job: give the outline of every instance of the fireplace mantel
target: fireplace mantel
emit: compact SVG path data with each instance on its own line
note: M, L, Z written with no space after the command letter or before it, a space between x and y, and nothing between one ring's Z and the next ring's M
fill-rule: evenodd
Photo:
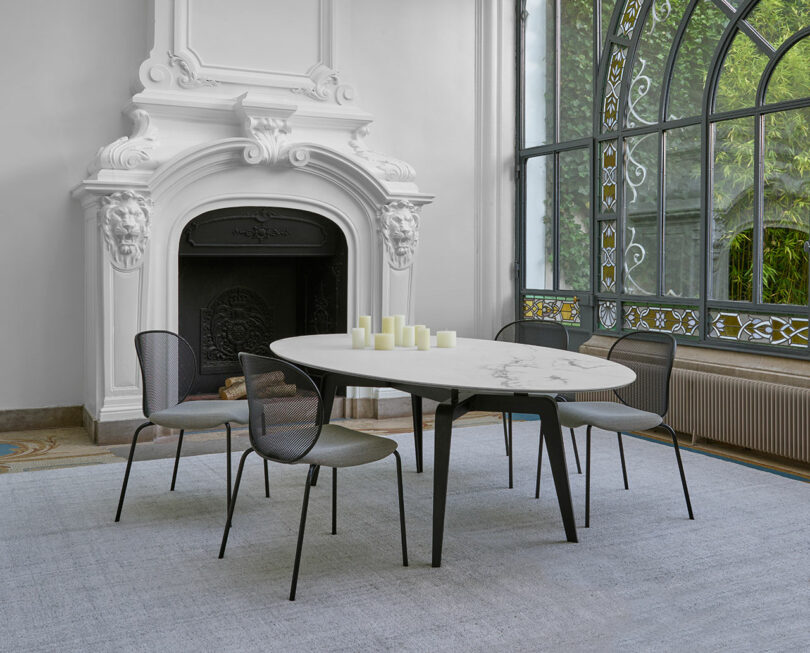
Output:
M125 110L134 123L132 133L101 147L73 194L83 203L85 222L85 409L88 426L99 443L130 438L132 421L142 420L140 378L132 340L141 329L178 329L178 252L181 233L190 220L208 211L237 206L266 206L309 211L328 218L342 230L347 242L348 320L353 322L358 314L371 314L378 329L382 314L403 313L413 320L413 278L422 207L433 199L418 190L411 165L373 150L367 144L372 116L354 106L355 89L342 82L334 67L337 4L330 0L306 0L272 4L243 0L220 5L185 0L155 0L154 47L139 71L143 87ZM214 40L217 11L227 12L232 31L236 15L249 35L254 21L263 21L271 32L285 29L271 14L280 6L299 32L300 51L289 51L289 38L280 38L276 51L272 32L256 61L250 62L251 48L241 40L230 43Z

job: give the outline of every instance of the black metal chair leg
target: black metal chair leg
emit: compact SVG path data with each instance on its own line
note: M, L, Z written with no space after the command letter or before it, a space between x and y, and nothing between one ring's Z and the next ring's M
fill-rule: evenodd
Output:
M510 412L508 423L508 439L507 443L508 451L507 453L508 457L508 470L509 482L508 486L511 490L513 487L513 439L512 416Z
M231 527L233 514L240 484L245 461L247 457L254 449L248 447L242 455L240 461L234 486L232 499L228 507L228 513L226 522L221 543L221 547L219 553L219 559L223 558L227 542L229 531Z
M183 441L184 431L182 428L180 431L176 453L174 468L171 485L170 487L170 491L174 491L180 456Z
M312 476L312 478L311 482L313 487L317 485L318 478L320 469L320 466L316 466L316 470Z
M337 468L332 467L332 534L336 534L336 524L337 502Z
M620 455L621 460L623 477L624 483L624 487L626 490L629 489L625 460L623 448L623 445L621 432L617 432Z
M590 497L590 473L591 451L591 425L588 424L586 436L586 495L585 518L585 528L589 527Z
M582 471L579 458L578 451L574 428L570 428L570 432L577 469L577 474L582 474Z
M423 406L422 397L412 394L411 396L413 425L414 429L414 441L416 460L416 469L417 473L422 473L423 469Z
M295 559L289 601L295 601L296 590L305 528L310 489L313 483L313 477L319 466L310 464L305 488L301 515Z
M227 506L230 506L232 491L232 470L231 457L232 459L231 436L231 430L229 422L225 422L226 432L226 447L227 451L226 460L227 467L226 472L226 476L227 490L226 494L227 502Z
M678 443L675 431L667 424L660 425L665 428L670 434L672 439L680 474L681 479L689 516L689 519L694 519L694 517L689 494Z
M536 487L535 498L539 498L540 485L541 475L541 470L543 447L543 441L542 426L541 428L539 441L538 454L537 468L536 479Z
M394 453L397 471L398 498L400 518L403 566L408 566L407 544L405 520L404 504L401 459L399 454L395 449Z
M511 414L503 412L502 415L502 419L504 434L505 449L505 453L508 457L509 453L509 446L508 427L508 423L511 423Z
M129 454L121 491L117 510L114 522L119 522L121 513L129 477L134 455L134 452L138 436L141 430L154 424L151 422L146 422L138 427L135 432L133 438Z
M269 481L269 476L268 461L264 458L264 470L265 490L266 498L270 498Z

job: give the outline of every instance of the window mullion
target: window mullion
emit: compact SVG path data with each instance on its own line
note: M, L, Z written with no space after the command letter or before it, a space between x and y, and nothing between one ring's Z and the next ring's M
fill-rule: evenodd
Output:
M755 118L754 159L754 194L753 209L754 213L753 220L754 227L753 231L752 282L752 304L762 304L762 277L764 222L764 195L763 191L764 159L764 118L762 114L758 114Z

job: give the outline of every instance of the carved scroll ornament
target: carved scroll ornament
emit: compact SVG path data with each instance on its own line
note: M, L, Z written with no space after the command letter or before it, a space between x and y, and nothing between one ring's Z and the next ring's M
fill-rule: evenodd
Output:
M99 213L100 227L104 235L113 265L120 270L133 270L141 265L151 230L151 202L140 194L127 190L114 193L102 198Z
M404 161L372 151L367 146L364 139L370 131L364 126L355 131L349 143L355 154L374 175L383 180L397 182L409 182L414 181L416 173L413 167Z
M134 130L132 135L122 137L110 144L99 149L95 159L88 168L89 174L94 174L103 169L126 170L132 169L150 160L153 151L157 144L157 130L151 123L150 115L142 109L135 109L129 114L134 124Z
M419 208L407 200L396 200L382 207L379 212L379 228L388 257L389 264L395 269L403 269L412 265L414 256L418 242L419 222Z
M244 130L253 143L245 148L243 155L247 163L255 165L263 163L274 164L286 159L289 149L288 137L290 133L290 129L286 120L265 116L253 116L247 115L244 119Z

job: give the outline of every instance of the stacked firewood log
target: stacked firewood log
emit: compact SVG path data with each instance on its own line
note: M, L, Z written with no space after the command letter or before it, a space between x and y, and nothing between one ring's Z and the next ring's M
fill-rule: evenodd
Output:
M259 376L255 383L260 398L289 397L296 395L297 389L295 384L286 383L283 371L274 371ZM219 388L219 398L225 400L237 400L246 398L247 394L245 376L227 377L224 386Z

